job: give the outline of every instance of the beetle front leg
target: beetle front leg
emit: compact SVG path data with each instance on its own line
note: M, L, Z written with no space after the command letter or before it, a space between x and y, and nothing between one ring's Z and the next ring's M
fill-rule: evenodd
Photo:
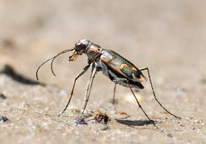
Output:
M63 111L59 113L58 117L60 117L60 115L64 113L66 110L70 102L73 95L74 89L77 79L81 76L87 71L90 66L90 64L85 67L84 68L81 72L81 73L76 76L74 82L73 86L70 97Z
M170 112L164 107L162 105L157 98L154 91L153 84L152 83L150 74L149 69L148 67L144 67L139 69L140 71L147 70L150 83L153 94L153 95L155 99L162 108L171 115L175 117L176 118L181 119L181 117L175 115Z
M95 64L92 64L93 68L92 69L92 76L91 76L88 84L89 84L87 87L86 97L83 108L81 115L79 119L81 119L83 115L87 105L91 91L92 85L93 85L93 81L97 71Z

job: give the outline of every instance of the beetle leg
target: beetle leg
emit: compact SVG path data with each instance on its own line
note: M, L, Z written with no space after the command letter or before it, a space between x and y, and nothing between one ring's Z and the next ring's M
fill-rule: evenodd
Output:
M88 64L88 65L84 67L80 74L78 74L75 78L73 86L70 97L63 111L59 113L58 117L60 117L60 115L64 113L68 106L70 102L73 95L74 89L77 79L81 76L87 71L90 66L90 64Z
M116 87L117 84L115 82L113 93L113 101L112 102L114 106L115 104L115 99Z
M166 109L166 107L165 109L156 97L153 86L151 79L150 72L149 73L149 68L148 67L144 67L139 69L140 71L147 70L150 83L152 89L153 95L155 99L162 108L171 115L175 117L176 118L181 119L181 117L175 115L170 112Z
M116 78L112 81L116 83L119 82L127 82L129 81L125 78Z
M95 68L95 65L93 63L91 66L91 72L89 80L86 87L86 95L87 97L87 92L88 92L91 80L94 68ZM86 101L86 98L85 99Z
M135 99L138 104L138 105L145 115L149 120L152 124L153 123L154 126L154 121L152 121L143 109L135 95L129 83L128 79L124 78L116 78L116 79L112 81L117 82L118 82L122 81L127 83Z
M87 105L89 98L92 86L94 78L96 74L97 70L95 64L92 64L93 67L92 72L92 76L90 78L87 88L86 97L83 108L80 118L81 119L83 115Z

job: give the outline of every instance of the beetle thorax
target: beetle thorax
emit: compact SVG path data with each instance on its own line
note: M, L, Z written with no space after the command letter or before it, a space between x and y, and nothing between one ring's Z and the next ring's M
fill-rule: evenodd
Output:
M93 43L91 43L87 48L85 52L85 53L90 61L95 61L97 58L98 57L100 56L102 48L100 46Z

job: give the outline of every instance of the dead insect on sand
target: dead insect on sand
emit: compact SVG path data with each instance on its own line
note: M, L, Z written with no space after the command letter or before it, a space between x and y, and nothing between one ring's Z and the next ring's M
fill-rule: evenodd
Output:
M99 110L96 110L96 115L95 113L94 120L95 120L99 123L107 124L108 120L109 122L109 116L108 118L107 114L103 113Z
M176 118L181 118L171 113L165 108L161 104L156 97L152 83L150 75L149 70L147 67L139 68L139 70L136 66L120 55L112 50L103 49L102 47L86 39L80 39L75 45L72 49L68 49L63 51L59 53L55 56L49 59L43 63L39 66L36 72L36 77L38 81L38 72L41 66L43 65L50 60L52 60L51 63L51 69L53 74L55 75L54 71L52 66L54 61L58 56L67 52L73 51L73 52L69 57L69 61L73 61L76 60L79 55L86 54L88 58L88 65L84 67L82 71L76 76L74 82L70 97L64 109L58 116L60 116L67 108L70 102L73 95L74 89L76 82L80 76L82 76L91 66L91 73L88 85L87 86L86 93L86 97L83 108L80 118L81 119L83 115L87 105L89 98L94 79L96 74L100 71L112 81L114 82L114 88L113 99L115 98L116 84L122 85L122 86L130 88L131 91L138 105L145 115L154 126L154 122L149 117L143 109L135 95L133 90L132 89L132 88L136 88L143 89L144 87L141 82L143 82L147 80L147 78L143 75L142 71L146 70L148 72L148 76L152 91L155 99L162 108L171 115L175 117Z

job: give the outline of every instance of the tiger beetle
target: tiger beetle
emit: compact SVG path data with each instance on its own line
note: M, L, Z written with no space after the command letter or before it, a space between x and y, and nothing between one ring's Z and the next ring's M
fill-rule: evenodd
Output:
M142 71L147 70L149 80L153 94L153 95L155 99L162 108L171 115L177 118L181 119L182 118L175 115L170 112L165 108L162 105L156 97L152 83L149 70L147 67L139 68L139 69L133 64L117 53L112 50L103 49L102 47L86 39L80 39L75 45L72 49L68 49L63 51L59 53L55 56L47 60L41 64L38 68L36 72L36 77L38 81L38 72L41 66L45 64L47 62L51 60L51 70L54 76L56 76L53 70L53 62L59 55L72 51L74 52L69 56L69 61L73 61L76 60L79 55L86 54L88 58L88 65L84 67L82 71L76 76L74 82L70 97L63 111L59 113L58 117L59 116L64 113L68 106L72 98L76 82L80 76L82 76L89 68L91 65L91 73L90 77L89 82L86 89L86 97L80 118L78 119L81 120L87 105L89 98L94 78L97 73L97 72L102 71L103 75L107 76L110 80L114 82L114 86L113 101L114 102L116 88L116 84L123 85L121 86L127 87L130 89L138 105L149 120L154 126L154 121L152 121L143 109L135 95L133 90L132 89L132 88L136 88L143 89L144 87L141 82L143 82L147 80L147 78L143 75Z

